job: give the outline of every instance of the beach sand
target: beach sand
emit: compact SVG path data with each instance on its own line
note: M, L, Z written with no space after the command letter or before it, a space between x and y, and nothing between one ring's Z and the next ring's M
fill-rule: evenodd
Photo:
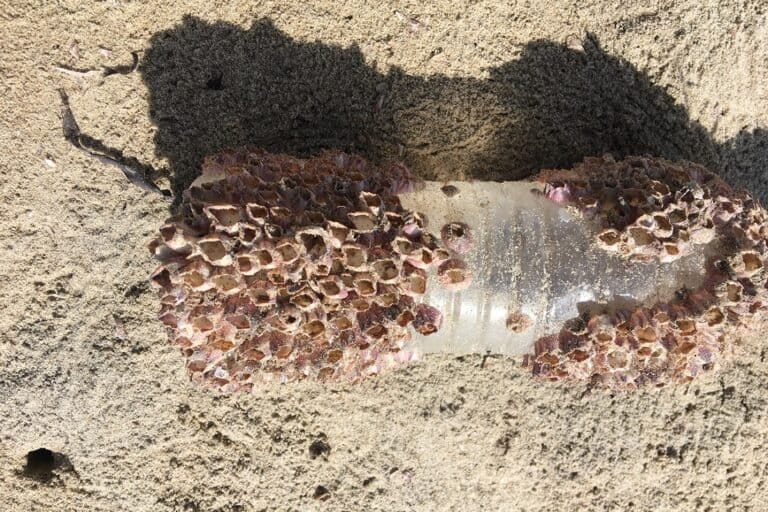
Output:
M311 383L266 387L252 396L219 396L191 384L157 317L158 300L146 281L155 264L146 246L169 212L169 202L133 186L117 171L78 153L62 136L57 88L66 88L83 131L166 173L159 184L178 193L196 177L202 157L225 147L249 144L302 156L332 147L358 152L375 161L400 158L426 179L518 179L546 167L570 166L585 156L643 154L698 161L767 202L768 192L768 9L759 1L592 1L502 2L497 0L376 3L360 1L162 2L9 1L0 19L0 511L590 511L768 511L768 366L764 332L745 341L735 362L716 376L683 387L623 394L592 390L585 385L558 385L532 381L518 358L429 356L405 369L352 386ZM138 52L138 70L102 76L103 67L131 66L131 52Z

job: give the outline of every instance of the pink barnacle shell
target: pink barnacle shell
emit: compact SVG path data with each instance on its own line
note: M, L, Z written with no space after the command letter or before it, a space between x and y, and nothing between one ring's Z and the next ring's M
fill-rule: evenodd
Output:
M570 187L567 183L562 185L558 185L550 186L545 192L546 196L551 200L559 204L565 204L569 203L572 199L572 195Z
M416 330L423 335L427 335L432 334L438 331L442 322L442 313L437 308L424 304L417 304L414 309L414 314L413 325Z
M462 222L452 222L445 225L441 230L441 238L446 248L460 254L464 254L470 251L473 246L473 239L469 225Z

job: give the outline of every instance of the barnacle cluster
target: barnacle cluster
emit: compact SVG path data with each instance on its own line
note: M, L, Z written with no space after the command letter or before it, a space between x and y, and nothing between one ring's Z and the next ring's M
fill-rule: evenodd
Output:
M699 375L713 370L733 352L735 343L746 331L762 324L768 299L768 276L765 270L768 233L768 215L747 193L734 191L718 177L697 164L669 162L661 159L634 157L618 162L608 158L590 158L569 171L544 171L538 178L545 183L544 193L553 200L571 208L600 226L595 242L599 246L627 258L673 260L716 238L717 250L702 269L705 279L696 289L681 289L672 301L634 308L609 311L589 311L565 325L561 331L537 340L534 353L525 360L535 375L551 380L572 379L591 379L602 385L619 388L687 382Z
M634 157L618 162L608 158L586 158L583 163L569 170L549 170L541 173L538 178L545 183L544 193L554 201L572 207L585 216L597 220L602 228L597 235L597 244L604 249L634 261L657 259L663 262L673 261L691 253L696 246L709 243L715 237L715 221L718 216L724 220L735 213L730 187L702 166L691 164L675 164L663 160Z
M306 160L254 150L228 151L206 159L202 175L185 193L180 213L167 221L149 248L162 263L151 277L161 296L160 320L167 325L172 342L182 350L192 379L209 383L224 391L250 390L257 381L289 381L307 378L354 381L411 360L414 353L404 348L411 326L423 335L437 331L442 320L439 311L417 300L427 289L427 270L453 260L438 238L425 231L425 218L402 207L397 195L418 184L405 167L396 163L380 169L357 157L334 151Z

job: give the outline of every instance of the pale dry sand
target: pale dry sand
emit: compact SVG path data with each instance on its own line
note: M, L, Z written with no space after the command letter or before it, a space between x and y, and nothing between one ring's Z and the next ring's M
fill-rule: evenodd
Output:
M732 367L715 378L683 388L625 394L591 392L584 386L544 385L530 380L514 358L430 357L402 371L354 387L307 384L268 388L253 396L219 397L191 385L155 314L159 304L146 283L154 264L145 246L169 210L166 202L129 185L117 172L88 159L66 144L59 128L57 87L67 87L83 130L155 167L167 167L177 192L194 178L201 156L224 146L251 143L302 155L331 146L359 151L374 159L400 156L426 178L517 178L545 166L568 165L591 153L647 153L708 163L732 182L768 200L768 9L763 1L711 0L519 2L481 1L392 2L335 1L189 2L30 2L11 0L0 12L0 468L0 511L20 511L505 510L524 511L614 510L619 511L768 510L768 369L764 334L756 333ZM130 64L130 51L142 51L139 71L126 75L71 77L53 66L81 69ZM23 473L27 452L43 447L56 452L60 465L51 475Z

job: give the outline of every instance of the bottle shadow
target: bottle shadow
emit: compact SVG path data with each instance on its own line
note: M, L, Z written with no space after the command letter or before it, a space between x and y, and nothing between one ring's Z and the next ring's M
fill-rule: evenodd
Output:
M306 157L328 147L358 152L375 161L399 158L425 179L516 180L543 168L568 167L586 157L609 152L619 158L633 153L696 161L720 172L736 186L747 188L763 202L768 198L768 182L762 172L768 159L768 131L746 131L720 145L666 92L628 62L603 51L596 37L590 34L578 50L546 40L530 41L515 60L490 70L488 79L410 75L396 67L383 74L370 64L356 45L347 48L316 42L296 41L276 28L270 20L260 18L247 31L226 22L210 23L188 15L174 28L155 34L139 68L150 92L150 116L158 128L155 138L157 155L170 159L174 192L177 198L198 174L203 158L224 148L250 145Z

